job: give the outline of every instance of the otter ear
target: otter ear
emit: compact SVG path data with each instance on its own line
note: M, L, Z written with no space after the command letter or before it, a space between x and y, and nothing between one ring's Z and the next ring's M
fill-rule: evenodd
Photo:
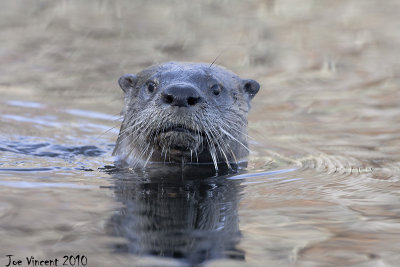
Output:
M242 84L244 92L248 95L250 101L256 94L257 94L260 88L260 86L258 82L254 80L248 79L247 80L243 80L243 82Z
M136 83L137 77L136 75L132 74L125 74L119 78L118 82L121 88L124 92L125 93L127 93L129 89L130 89L134 88Z

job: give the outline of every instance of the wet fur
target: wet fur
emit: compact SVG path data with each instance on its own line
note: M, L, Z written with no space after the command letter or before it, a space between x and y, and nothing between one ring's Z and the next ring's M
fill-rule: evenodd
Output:
M125 104L122 114L124 116L114 153L131 167L144 167L150 162L175 163L189 164L194 163L212 163L217 171L219 163L224 162L229 168L231 163L236 164L248 156L247 137L247 115L250 108L250 100L258 90L258 83L252 80L242 80L238 76L227 70L215 65L170 62L164 64L151 67L136 75L132 75L130 79L120 81L120 85L125 92ZM158 86L157 90L163 90L169 83L183 82L196 84L205 100L193 108L177 107L169 107L160 103L160 92L150 93L146 90L146 85L149 80L157 82ZM210 93L209 87L216 83L221 84L223 89L218 97ZM186 132L163 132L170 127L174 127L178 125L187 130Z

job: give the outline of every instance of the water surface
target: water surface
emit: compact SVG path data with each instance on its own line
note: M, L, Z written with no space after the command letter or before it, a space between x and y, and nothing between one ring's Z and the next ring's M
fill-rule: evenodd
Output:
M338 3L306 0L296 1L228 1L179 4L171 1L150 4L146 1L94 1L82 3L39 1L24 4L4 0L0 5L0 95L0 263L6 265L8 253L16 258L61 259L65 255L84 255L88 261L87 266L183 266L187 265L230 266L397 266L400 261L400 125L399 4L395 1L342 1ZM248 168L235 173L177 173L155 168L147 171L115 169L112 153L119 127L122 93L115 81L124 73L134 73L149 65L170 60L210 62L217 58L216 63L227 67L243 77L258 80L262 89L253 101L249 121L251 151Z

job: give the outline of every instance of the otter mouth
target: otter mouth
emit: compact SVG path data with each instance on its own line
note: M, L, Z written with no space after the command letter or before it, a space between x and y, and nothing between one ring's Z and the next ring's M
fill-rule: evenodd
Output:
M205 133L190 128L182 124L169 124L162 130L157 141L161 148L168 148L171 152L176 151L176 153L191 153L191 151L198 151L200 146L203 142L203 138L205 135Z
M185 133L193 135L198 135L198 134L202 135L203 134L195 131L195 130L188 128L181 124L176 124L178 125L170 125L163 129L162 133L173 132L178 132Z

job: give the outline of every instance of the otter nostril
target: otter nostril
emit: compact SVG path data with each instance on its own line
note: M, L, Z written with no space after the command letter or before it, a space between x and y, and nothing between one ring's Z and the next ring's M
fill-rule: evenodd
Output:
M188 97L187 101L188 105L192 106L197 104L198 103L200 98L198 97Z
M174 100L174 97L171 95L168 94L164 96L165 101L167 104L171 104Z

